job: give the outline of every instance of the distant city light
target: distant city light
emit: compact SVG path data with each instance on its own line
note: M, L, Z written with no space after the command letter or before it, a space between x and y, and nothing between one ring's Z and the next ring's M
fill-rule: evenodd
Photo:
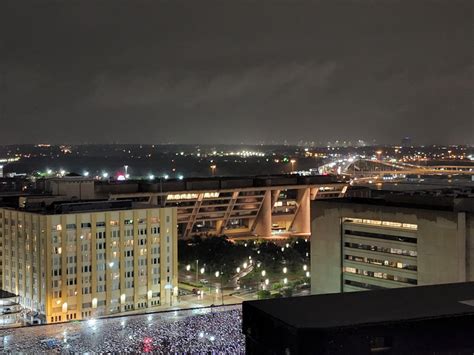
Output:
M169 178L169 176L170 175L166 174L164 175L163 176L163 177L165 180Z
M84 171L83 174L83 176L88 177L89 176L89 172L88 171Z
M152 174L151 174L148 176L149 180L154 180L155 178L156 177Z
M183 175L179 175L178 178L179 180L183 180L184 176Z
M109 174L107 172L103 172L102 175L103 178L108 178Z
M125 181L126 179L127 178L123 175L121 174L117 176L117 180L120 181Z

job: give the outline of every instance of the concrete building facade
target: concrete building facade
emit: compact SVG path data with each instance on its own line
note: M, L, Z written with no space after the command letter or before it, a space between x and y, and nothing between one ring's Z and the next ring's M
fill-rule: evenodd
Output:
M163 305L170 305L178 293L176 208L140 207L135 209L130 202L108 203L97 202L71 203L56 205L53 211L49 209L31 212L20 209L6 208L0 209L0 240L3 246L3 289L17 295L21 305L32 313L35 320L44 323L52 323L76 319L80 319Z
M271 176L196 178L168 180L160 179L149 180L99 181L82 177L65 177L44 180L42 189L54 198L75 199L108 199L112 201L131 200L156 206L177 208L178 233L181 238L188 238L196 235L213 236L226 234L230 237L253 236L268 238L310 235L310 202L314 200L340 197L344 196L348 187L347 183L331 176L304 176L282 175ZM34 197L30 196L26 200L34 203Z
M311 269L312 293L317 294L404 287L409 286L439 284L470 281L474 280L474 198L394 197L382 199L349 199L314 201L312 207Z

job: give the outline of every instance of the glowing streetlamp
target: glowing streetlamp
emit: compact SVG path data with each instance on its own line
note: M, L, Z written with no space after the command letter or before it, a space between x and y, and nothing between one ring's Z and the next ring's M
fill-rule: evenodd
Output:
M236 270L237 273L240 273L241 270L240 267L237 267Z
M215 272L215 277L218 278L220 274L220 272L218 271Z
M283 269L283 273L286 274L287 272L287 267L284 267Z
M307 265L305 265L307 264L303 265L303 270L306 271L307 271Z
M306 277L309 278L310 277L310 273L308 270L306 273Z
M201 274L204 274L205 270L203 266L200 270Z
M189 264L187 265L186 266L186 271L190 271L191 267Z
M288 279L286 278L284 278L283 281L284 284L287 284L288 283Z
M265 269L264 271L263 269L261 273L262 277L265 277L266 273Z

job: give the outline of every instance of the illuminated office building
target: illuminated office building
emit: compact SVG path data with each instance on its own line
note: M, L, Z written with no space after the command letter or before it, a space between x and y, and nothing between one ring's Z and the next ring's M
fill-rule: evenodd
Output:
M177 248L176 209L134 205L129 201L85 201L81 202L57 202L45 207L33 208L0 208L0 241L3 246L3 289L17 295L20 303L29 313L34 322L51 323L85 318L172 304L177 294Z

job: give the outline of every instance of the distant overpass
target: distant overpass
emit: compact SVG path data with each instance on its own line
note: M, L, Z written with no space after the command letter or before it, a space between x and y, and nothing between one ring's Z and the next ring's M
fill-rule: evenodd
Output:
M461 165L457 164L424 166L415 164L390 160L357 158L352 157L335 160L324 165L319 168L320 173L326 172L344 175L348 175L352 177L373 177L387 175L469 175L474 175L474 164Z
M354 177L379 176L388 175L469 175L474 175L474 165L443 165L423 166L398 162L393 162L381 160L374 160L360 159L353 162L343 171L344 174L348 174Z

